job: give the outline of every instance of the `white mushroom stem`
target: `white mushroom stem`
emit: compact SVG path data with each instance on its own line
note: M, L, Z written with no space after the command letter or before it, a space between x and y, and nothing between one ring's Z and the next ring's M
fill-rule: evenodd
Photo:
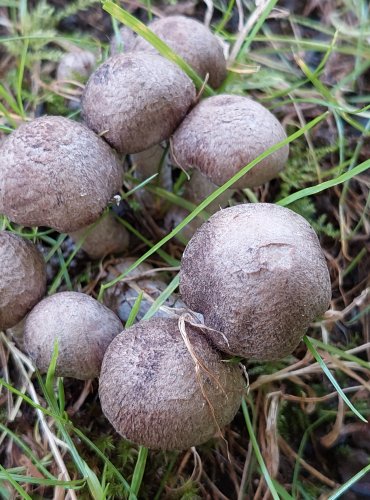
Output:
M71 238L77 243L83 240L82 249L88 254L91 259L99 259L111 253L121 253L125 251L129 244L129 234L125 227L118 222L112 213L107 213L97 223L77 231L70 233Z
M183 198L197 205L213 193L218 187L202 174L198 170L194 170L189 181L185 183ZM173 229L190 213L184 208L177 206L173 206L166 215L165 224L168 229ZM209 204L205 210L208 214L212 215L222 208L226 207L234 191L229 188L219 196L214 201ZM198 216L189 223L180 233L178 239L185 244L189 240L204 221L204 218Z

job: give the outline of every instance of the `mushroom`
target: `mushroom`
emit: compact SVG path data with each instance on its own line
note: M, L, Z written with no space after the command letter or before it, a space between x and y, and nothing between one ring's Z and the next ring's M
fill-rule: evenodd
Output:
M172 139L172 151L177 163L184 169L196 168L217 185L222 185L245 166L269 148L286 138L284 130L278 120L265 108L257 102L245 97L232 95L219 95L202 100L187 116L175 132ZM289 147L286 145L265 158L234 184L233 188L242 188L258 186L274 178L283 169L288 157Z
M112 213L109 213L104 215L98 222L92 225L69 234L74 241L78 242L82 240L82 248L92 260L103 258L109 254L118 254L124 252L127 248L129 244L129 234L123 225L118 222Z
M94 299L84 294L76 292L60 292L44 299L33 309L26 319L24 335L24 347L41 373L47 372L53 353L55 341L58 341L58 355L55 375L85 380L99 376L101 364L106 348L115 337L123 328L119 318L109 309Z
M152 22L147 26L151 31L161 39L175 52L180 56L204 79L209 75L209 84L214 88L218 88L222 83L226 76L226 62L221 44L218 40L206 26L197 20L178 15L165 17ZM141 37L137 37L137 41L133 50L144 50L153 52L157 52L152 45Z
M206 339L195 327L185 323L184 339L180 332L177 319L161 319L157 318L138 323L115 338L108 348L104 357L99 383L99 394L103 412L118 433L130 441L153 449L170 450L181 450L204 443L215 435L233 419L240 405L245 385L239 366L222 362L221 354L211 347Z
M97 133L104 136L107 142L120 152L127 154L136 153L144 150L169 138L195 100L195 88L190 78L173 63L160 56L142 52L131 52L126 54L119 54L110 58L91 75L82 97L82 114L88 126Z
M12 233L4 231L0 231L0 331L13 327L19 323L33 306L42 298L46 290L46 270L44 260L42 255L33 243L18 236Z
M70 82L71 80L84 81L89 77L93 70L96 63L96 57L91 51L81 50L74 50L63 55L57 68L57 80L60 81Z
M244 204L221 210L210 218L196 233L187 246L182 257L180 276L180 292L186 305L192 309L203 314L208 336L217 348L230 354L257 360L275 360L292 353L304 335L310 323L326 311L329 305L331 294L330 276L317 235L305 219L292 211L277 205L260 203L256 204Z
M97 220L112 197L121 187L123 174L121 164L113 150L101 139L85 126L66 118L58 116L45 116L22 125L7 138L0 150L0 213L5 214L13 222L27 226L48 226L60 232L71 232L85 227Z
M122 52L126 53L131 51L134 47L136 42L136 33L126 26L122 26L119 30L119 33L112 38L109 49L110 56L112 56Z
M141 320L149 310L154 302L167 287L167 283L165 279L156 277L155 269L146 262L141 264L127 275L124 279L113 286L107 289L104 295L104 304L116 313L125 325L128 319L140 292L144 293L135 320ZM185 305L178 295L174 293L164 302L163 306L154 313L153 317L169 317L174 315L176 310L185 309ZM106 278L108 282L116 278L127 270L138 259L130 257L121 259L108 267L108 274Z

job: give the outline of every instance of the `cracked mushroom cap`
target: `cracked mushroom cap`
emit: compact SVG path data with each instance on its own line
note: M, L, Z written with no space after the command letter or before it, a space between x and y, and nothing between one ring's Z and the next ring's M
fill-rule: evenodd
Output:
M195 88L189 77L173 63L158 55L142 52L130 52L123 54L118 54L110 58L91 75L82 97L82 111L83 117L88 126L97 133L103 135L107 142L119 152L127 154L138 153L169 138L195 100Z
M83 380L94 378L99 376L103 356L109 344L123 329L122 323L114 313L96 300L84 294L76 292L60 292L44 299L33 309L26 319L24 337L24 345L35 365L43 373L47 372L52 357L55 341L58 340L58 355L56 369L56 376L70 377Z
M183 169L196 168L213 182L218 185L222 185L249 163L272 146L285 139L286 135L284 129L274 115L260 104L248 98L234 95L217 95L203 100L190 112L175 132L172 139L172 149L175 160ZM290 148L286 145L260 162L231 187L241 189L260 185L278 176L279 172L284 168Z
M0 149L0 213L5 214L13 222L26 226L48 226L60 232L70 232L83 228L97 220L112 197L120 189L122 182L122 167L114 151L101 139L85 126L66 118L58 116L45 116L22 125L9 136Z
M13 327L22 320L28 312L43 296L46 290L46 270L44 260L41 254L33 243L14 234L2 230L0 233L0 331Z
M226 62L221 44L219 41L205 25L198 21L187 17L178 15L165 17L154 21L149 24L148 28L152 31L170 47L175 52L181 57L204 79L208 73L209 76L209 84L214 88L218 88L222 83L226 76ZM156 52L156 49L148 42L139 36L133 50L142 50Z
M240 405L245 385L239 366L223 362L221 354L211 347L203 335L195 328L186 323L186 334L192 349L196 355L199 370L180 333L177 319L152 319L139 323L123 332L111 343L104 357L99 384L99 394L103 412L116 430L126 439L153 449L170 450L181 450L204 443L218 433L219 429L228 424L234 417ZM199 367L200 361L205 369Z
M304 218L290 210L276 205L259 203L239 205L222 210L211 217L196 233L187 246L182 257L180 277L180 292L185 303L192 309L203 314L205 324L209 327L223 333L227 340L219 333L208 330L207 334L217 348L230 354L257 360L276 360L292 353L304 335L310 323L327 310L331 296L330 276L317 235Z

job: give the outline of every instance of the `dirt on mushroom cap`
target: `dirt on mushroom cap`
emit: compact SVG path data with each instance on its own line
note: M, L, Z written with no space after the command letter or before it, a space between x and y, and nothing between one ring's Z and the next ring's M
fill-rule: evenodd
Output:
M198 21L184 16L170 16L153 21L147 26L174 51L180 56L203 78L209 75L208 83L214 88L218 88L222 83L226 76L226 62L221 44L218 40L206 26ZM142 38L138 37L133 50L143 50L156 52L152 45Z
M196 168L216 184L222 185L244 167L272 146L285 139L286 135L284 129L272 113L257 102L245 97L232 95L219 95L202 100L188 115L173 135L172 145L175 160L183 169ZM289 147L286 145L263 160L231 187L236 188L254 187L264 183L277 176L284 167L289 153Z
M103 411L116 430L127 439L150 448L166 450L181 450L203 443L215 435L219 429L231 421L239 408L245 384L239 367L228 363L223 363L221 355L213 348L199 331L186 323L186 334L192 348L212 376L200 368L197 376L196 365L180 333L177 319L152 319L139 323L120 334L110 345L104 358L99 383L99 393Z
M302 338L310 323L328 308L331 296L331 287L328 269L316 234L304 218L290 210L276 205L259 203L240 205L222 210L210 218L197 232L187 246L182 258L180 277L180 292L185 303L192 309L204 315L206 325L224 334L229 342L220 333L207 331L207 335L218 348L231 354L259 360L272 360L281 358L291 353Z
M47 226L62 232L70 232L83 228L97 220L113 195L120 189L122 182L122 167L116 154L104 141L83 125L66 118L58 116L45 116L22 125L10 135L1 147L0 154L0 212L8 216L12 221L25 226Z
M140 152L169 138L184 117L187 111L195 99L195 88L190 78L173 63L158 55L141 52L132 52L125 54L119 54L110 58L92 74L86 86L82 99L82 114L88 126L98 134L104 133L104 138L116 149L122 153L128 154Z
M100 372L101 363L106 349L110 343L123 328L121 321L112 311L94 299L84 294L76 292L62 292L53 295L43 300L33 309L27 318L25 325L25 348L37 367L42 373L47 371L53 352L55 340L58 340L58 355L56 369L56 375L84 380L97 377Z
M46 270L44 260L41 254L33 243L14 234L4 231L0 231L0 330L11 328L21 321L28 312L43 296L46 290Z

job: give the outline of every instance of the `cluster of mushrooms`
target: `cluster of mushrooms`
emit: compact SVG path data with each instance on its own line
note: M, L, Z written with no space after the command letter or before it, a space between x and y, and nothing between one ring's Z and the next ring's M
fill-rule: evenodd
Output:
M81 292L60 292L44 298L46 291L46 271L43 257L33 243L13 233L0 231L0 330L10 329L24 319L24 348L42 373L48 370L56 339L58 343L57 375L85 380L99 376L99 394L103 412L118 432L128 440L155 449L180 450L201 444L217 434L235 417L247 385L237 360L241 357L261 361L278 359L292 353L312 321L326 311L331 297L330 277L318 238L306 220L289 209L272 204L257 203L241 204L220 210L230 193L208 208L214 214L196 230L191 226L181 263L180 298L148 321L140 321L124 331L122 322L129 316L126 299L122 300L120 284L107 290L103 304ZM192 80L176 65L158 54L147 42L123 28L121 40L115 40L111 48L114 53L122 44L125 50L111 56L91 74L81 99L83 124L60 116L44 116L23 124L8 137L0 148L0 212L20 226L45 226L83 240L83 247L92 259L126 251L130 235L106 207L118 199L123 179L123 157L131 156L139 181L157 172L165 154L164 141L170 141L172 162L192 174L182 194L189 202L198 203L263 152L287 137L279 121L258 102L243 96L221 94L207 98L198 97ZM204 25L190 18L175 16L153 21L148 27L216 89L226 77L226 64L221 43ZM285 145L259 163L234 185L235 189L257 186L279 175L289 155ZM71 68L82 75L92 70L94 59L82 52L66 57L58 71L58 78L71 79ZM142 265L136 271L139 285L150 287L150 266ZM169 224L178 223L187 213L173 208L165 218ZM126 262L114 272L121 274L130 264ZM150 206L150 195L142 200Z

